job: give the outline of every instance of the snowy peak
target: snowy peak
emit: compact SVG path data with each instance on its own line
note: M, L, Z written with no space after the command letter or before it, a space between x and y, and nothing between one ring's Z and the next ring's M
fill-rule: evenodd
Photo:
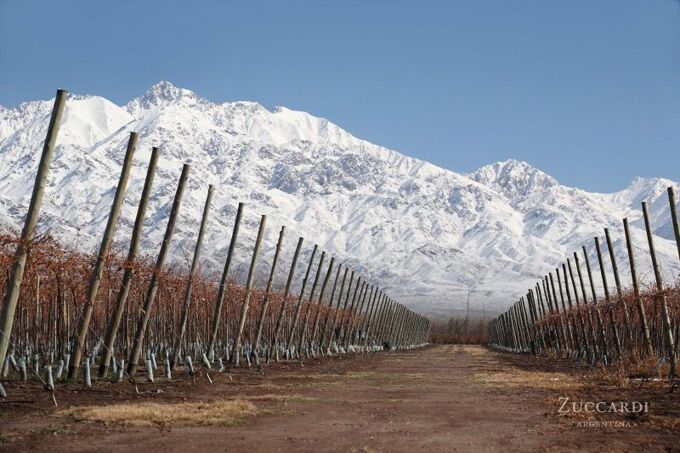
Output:
M480 167L476 172L469 175L473 180L478 182L494 189L501 193L511 200L526 197L533 193L547 191L553 187L559 186L558 181L547 174L525 162L511 159Z
M655 200L667 192L667 188L678 184L665 178L646 178L636 177L629 186L622 190L611 194L612 198L614 202L635 206L639 206L642 201L651 201Z
M233 136L238 135L278 145L299 141L317 142L322 141L346 141L351 135L324 119L316 117L305 112L296 111L283 107L277 107L273 112L268 110L257 102L247 101L225 102L221 104L213 103L199 96L191 90L180 88L166 81L161 81L153 86L143 95L130 101L124 108L132 115L144 121L145 124L164 122L164 127L172 127L175 120L177 127L183 127L188 122L193 123L192 127L203 129L219 128L224 129Z
M262 262L272 259L278 225L286 225L291 232L284 247L291 254L298 234L359 271L395 297L428 314L443 314L465 306L468 290L473 289L471 307L505 307L538 277L609 226L615 241L622 239L621 217L629 216L641 273L645 275L644 227L639 210L639 201L649 201L660 260L665 269L679 270L665 189L674 182L661 179L637 179L627 189L611 194L598 194L562 186L552 177L525 162L510 160L485 166L470 175L459 174L363 140L323 118L281 106L271 111L253 101L214 103L190 91L162 81L122 108L101 97L72 95L68 100L47 185L39 229L87 251L95 249L105 225L130 131L139 132L139 142L116 239L123 248L130 233L151 147L162 147L142 244L143 252L153 257L159 247L182 163L192 162L192 169L171 253L179 260L192 250L208 183L216 186L202 266L208 273L222 268L238 202L247 203L238 256L250 256L260 214L270 216ZM31 101L0 113L0 228L21 228L37 167L36 155L42 147L53 101ZM234 279L247 271L247 263L235 263Z
M385 160L392 166L406 172L413 172L413 175L440 174L446 171L428 163L404 156L394 151L355 137L327 119L284 107L277 107L272 112L257 102L247 101L226 102L218 104L205 99L190 90L179 88L164 80L150 88L144 95L130 101L124 109L137 120L130 126L137 131L151 131L158 144L165 146L170 142L176 145L175 139L184 136L199 137L206 147L218 148L244 142L296 150L307 155L314 154L330 157L341 150L346 154L362 154L378 160ZM154 136L153 131L163 132Z
M187 89L177 87L167 81L161 81L147 90L145 94L129 102L126 106L126 110L132 115L137 116L143 111L157 109L182 102L189 105L194 105L202 103L210 103L192 91Z
M66 138L70 143L79 144L85 147L94 145L98 142L107 138L134 119L128 112L106 99L98 96L74 96L68 100L64 113L63 122L65 126L60 132L60 138Z

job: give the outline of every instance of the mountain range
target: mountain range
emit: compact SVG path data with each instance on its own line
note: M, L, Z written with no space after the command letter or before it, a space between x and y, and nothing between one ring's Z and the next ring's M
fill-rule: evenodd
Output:
M257 278L260 284L267 276L280 226L287 225L283 260L275 284L282 287L298 235L305 237L305 258L314 244L368 277L395 298L423 313L442 316L467 307L492 314L508 306L539 278L584 244L593 250L593 237L609 226L625 282L628 270L621 218L629 217L641 276L646 282L653 278L639 202L649 201L659 259L668 281L677 278L680 269L665 189L679 183L662 178L636 179L617 193L593 193L559 184L556 179L523 161L509 160L484 166L469 174L457 173L362 140L323 118L281 107L270 110L255 102L213 103L190 91L162 81L122 107L99 96L71 95L68 99L43 202L39 229L84 252L95 251L106 223L130 132L137 131L140 137L116 239L116 247L124 251L131 230L152 145L162 148L142 242L143 253L154 256L160 245L182 164L188 162L192 167L172 247L172 257L179 265L189 266L208 184L215 184L216 191L204 246L203 272L218 274L225 258L238 202L246 203L233 277L241 279L250 258L260 215L268 215L268 226ZM28 101L13 108L0 107L0 217L3 228L19 230L25 217L53 100ZM306 265L304 258L299 265L299 281Z

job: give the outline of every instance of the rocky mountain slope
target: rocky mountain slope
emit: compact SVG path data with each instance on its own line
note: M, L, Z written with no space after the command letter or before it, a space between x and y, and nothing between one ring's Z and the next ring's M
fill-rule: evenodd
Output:
M485 166L470 174L455 173L354 137L325 119L281 107L271 111L254 102L214 103L164 81L122 107L100 97L73 95L69 98L43 205L40 228L58 237L64 243L88 251L95 250L106 222L130 130L141 133L134 166L117 235L117 247L124 248L131 229L152 145L162 149L143 241L143 251L154 256L160 244L182 163L192 163L192 170L173 244L173 259L188 267L208 184L217 185L204 249L204 271L219 272L225 257L238 201L247 203L236 276L246 268L261 213L269 215L266 248L258 269L262 280L267 272L280 225L287 225L284 262L276 281L283 286L288 263L299 234L306 238L306 254L314 243L366 274L400 300L425 313L440 314L465 307L470 290L470 306L476 310L496 311L514 301L532 282L585 243L592 247L592 237L609 225L614 237L622 271L627 268L621 218L631 219L641 272L648 281L651 277L639 202L650 201L660 257L668 279L677 278L679 268L665 188L679 183L659 178L637 179L619 193L599 194L564 186L550 176L524 162L510 160ZM12 108L0 107L0 217L5 228L19 228L25 215L53 101L31 101Z

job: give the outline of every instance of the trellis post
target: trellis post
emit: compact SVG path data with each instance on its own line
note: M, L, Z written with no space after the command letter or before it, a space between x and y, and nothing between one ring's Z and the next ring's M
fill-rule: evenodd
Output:
M76 378L79 374L80 363L92 316L105 264L108 257L116 226L118 222L128 182L133 159L139 135L135 132L131 132L128 142L121 173L114 197L112 205L92 274L89 281L87 299L82 310L78 333L72 356L71 367L68 375L70 379Z
M137 212L132 232L123 278L119 289L113 314L109 321L102 351L99 370L99 377L102 378L108 375L109 365L113 356L113 352L116 339L126 305L127 300L132 279L134 275L133 264L137 254L150 194L152 187L159 155L159 148L153 147Z
M138 322L131 356L128 365L127 372L129 376L134 377L142 351L144 337L147 329L152 307L157 291L160 277L169 249L171 240L179 214L182 198L190 170L190 164L184 164L175 196L172 206L165 234L144 302L141 315Z
M2 316L0 320L0 368L4 364L9 344L17 304L28 255L28 244L32 237L37 223L50 165L54 154L54 149L68 92L64 90L58 90L55 99L51 115L46 138L38 168L27 215L15 254L13 267L9 277L3 305Z

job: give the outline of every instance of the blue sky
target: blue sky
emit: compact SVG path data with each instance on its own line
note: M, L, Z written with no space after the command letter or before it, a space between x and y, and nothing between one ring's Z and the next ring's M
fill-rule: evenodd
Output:
M325 117L360 137L456 171L471 171L482 165L510 157L525 160L557 177L563 183L597 191L614 191L627 185L636 175L680 178L680 7L676 0L580 0L322 1L117 1L113 2L0 0L0 105L11 106L25 100L51 97L59 86L77 93L97 94L123 104L163 78L214 101L255 100L269 107L283 105Z

